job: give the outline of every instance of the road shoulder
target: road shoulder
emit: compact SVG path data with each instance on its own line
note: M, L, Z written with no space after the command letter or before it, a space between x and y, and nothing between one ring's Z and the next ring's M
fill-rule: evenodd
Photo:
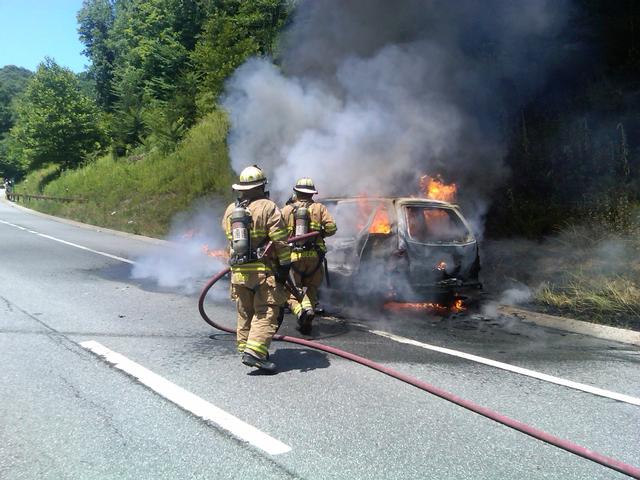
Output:
M640 332L582 321L564 317L560 317L527 310L511 306L502 305L497 308L500 313L517 317L526 322L533 323L537 325L595 337L607 340L639 346L640 346Z

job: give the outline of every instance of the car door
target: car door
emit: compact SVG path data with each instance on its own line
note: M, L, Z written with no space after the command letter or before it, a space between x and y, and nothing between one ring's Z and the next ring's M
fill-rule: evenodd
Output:
M383 199L357 198L350 199L340 199L323 202L327 207L334 218L338 227L337 234L326 239L328 252L327 257L329 269L332 273L342 276L349 277L353 275L359 270L363 252L370 236L384 235L391 234L393 228L393 220L389 216L390 210L387 205L387 201Z
M468 226L454 208L413 202L403 204L403 243L409 259L409 275L412 283L416 285L434 285L448 280L464 280L475 258L476 248L476 241Z

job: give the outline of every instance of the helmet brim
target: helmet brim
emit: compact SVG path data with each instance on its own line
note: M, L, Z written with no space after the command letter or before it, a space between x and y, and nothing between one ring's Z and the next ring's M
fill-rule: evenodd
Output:
M257 181L259 182L245 183L247 184L241 183L233 184L232 187L233 190L242 191L250 190L258 187L266 185L267 181Z
M293 188L294 191L302 193L312 194L316 194L319 192L318 191L312 188L306 187L297 187L297 186Z

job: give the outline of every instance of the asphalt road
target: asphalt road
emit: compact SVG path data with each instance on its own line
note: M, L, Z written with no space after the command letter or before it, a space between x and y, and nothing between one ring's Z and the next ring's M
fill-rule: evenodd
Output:
M259 375L241 364L231 335L217 334L199 318L196 295L131 278L132 263L156 246L140 239L72 225L32 214L0 201L0 479L266 479L297 478L320 479L606 479L627 477L527 436L365 367L313 350L289 344L275 344L272 356L281 370L274 376ZM403 315L344 314L320 320L315 332L317 340L372 359L548 432L633 465L640 465L640 407L377 335L370 330L384 331L420 342L480 356L638 398L640 394L640 350L631 346L525 325L515 318L490 319L468 314L450 318ZM93 340L266 434L291 450L275 455L240 439L211 420L205 422L84 347ZM233 305L222 299L208 302L209 313L229 325L234 323ZM295 335L292 318L287 318L282 333Z

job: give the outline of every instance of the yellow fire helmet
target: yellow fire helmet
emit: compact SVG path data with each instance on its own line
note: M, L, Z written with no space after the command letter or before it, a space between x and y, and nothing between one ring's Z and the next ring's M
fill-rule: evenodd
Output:
M239 182L232 185L232 189L239 191L249 190L261 186L265 185L268 183L265 175L261 169L257 166L253 165L242 170L239 176Z
M318 193L315 187L314 183L312 179L308 177L304 177L299 179L293 189L294 191L302 193L312 194L316 194Z

